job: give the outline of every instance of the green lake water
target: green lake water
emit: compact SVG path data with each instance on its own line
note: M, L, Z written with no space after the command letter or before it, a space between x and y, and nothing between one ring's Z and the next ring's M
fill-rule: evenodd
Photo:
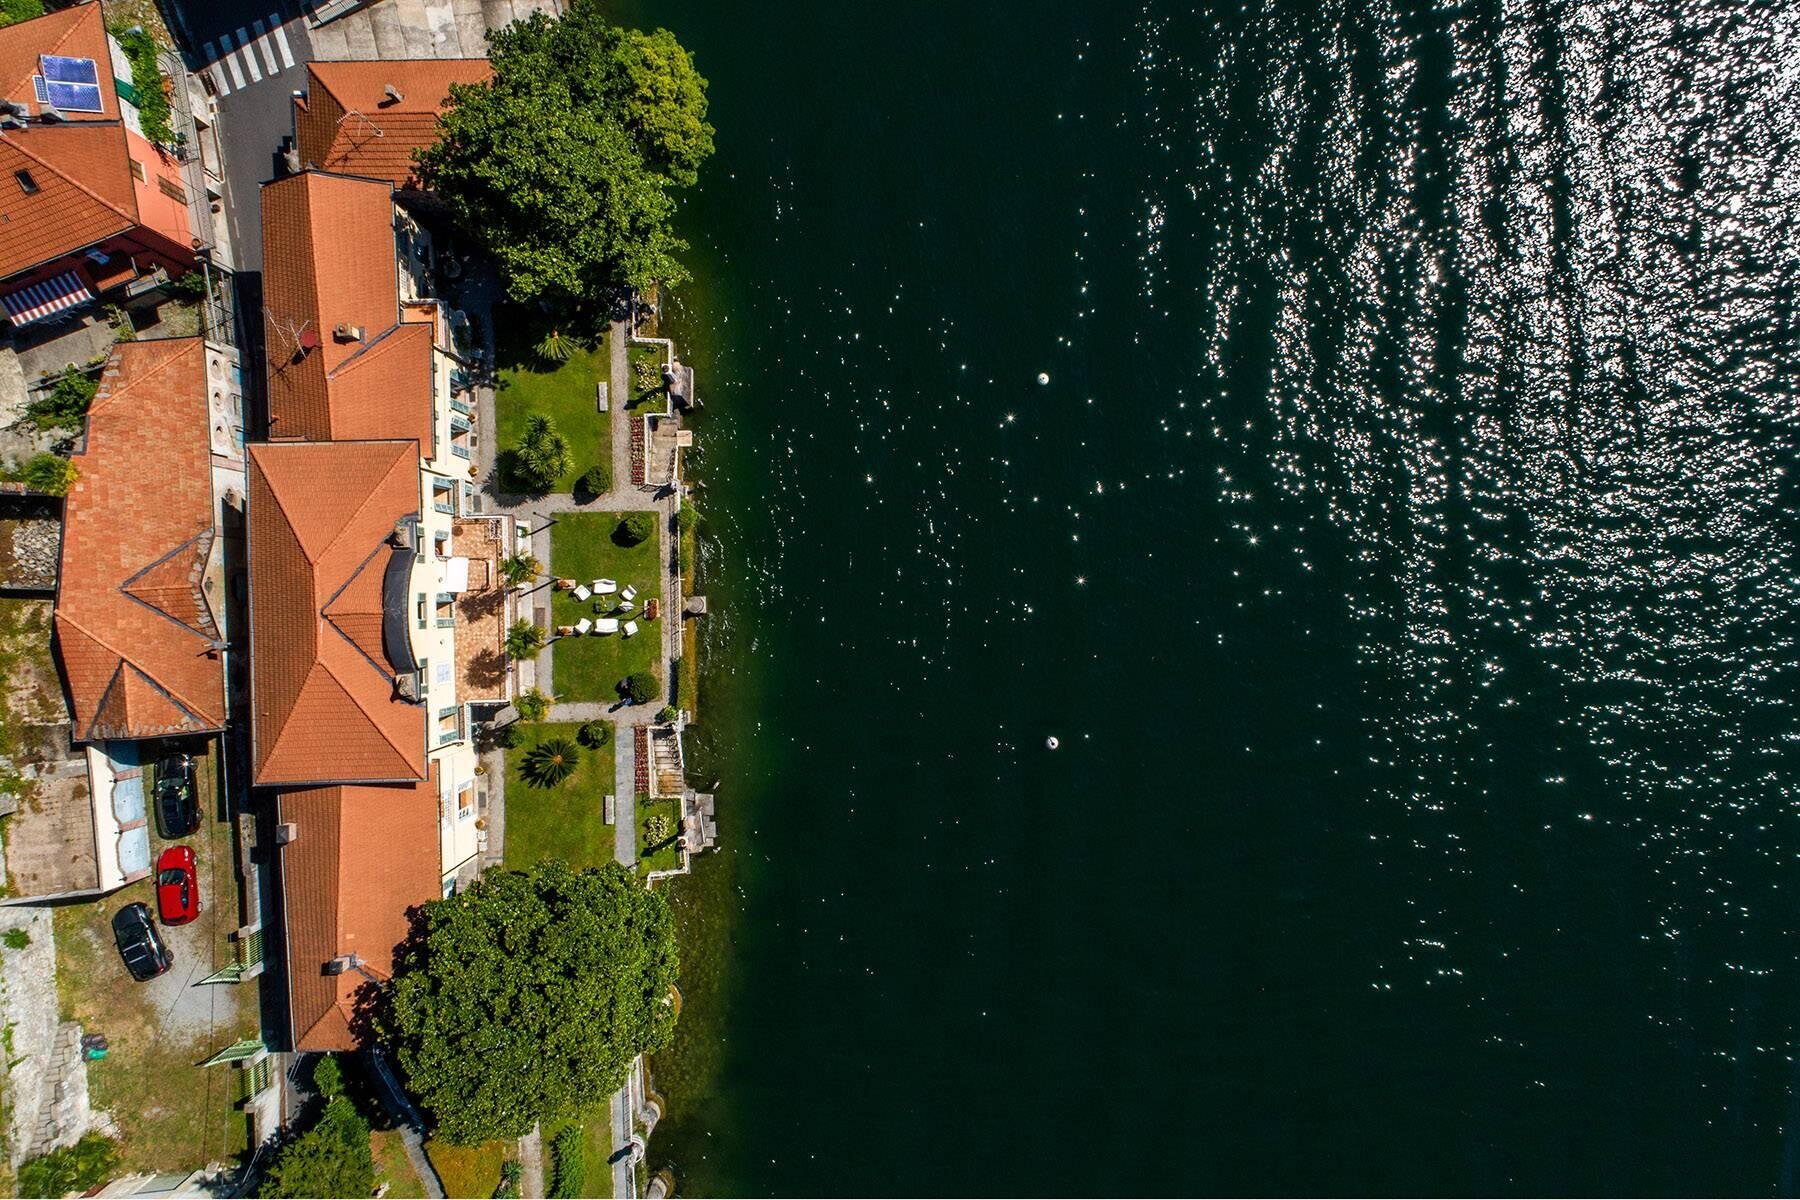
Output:
M1795 1191L1796 963L1796 313L1800 22L1781 8L1705 2L787 5L671 0L617 11L675 29L709 76L720 150L682 211L696 279L672 299L669 325L699 373L705 617L703 721L689 740L696 781L717 793L724 849L673 891L686 942L681 1033L654 1073L672 1108L650 1149L688 1195Z

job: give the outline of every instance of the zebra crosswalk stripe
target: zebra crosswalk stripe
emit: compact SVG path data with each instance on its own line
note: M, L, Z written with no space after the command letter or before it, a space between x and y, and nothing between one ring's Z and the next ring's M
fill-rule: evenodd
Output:
M274 75L279 73L274 52L268 41L265 24L259 19L252 22L252 27L255 32L255 44L264 61L268 74Z

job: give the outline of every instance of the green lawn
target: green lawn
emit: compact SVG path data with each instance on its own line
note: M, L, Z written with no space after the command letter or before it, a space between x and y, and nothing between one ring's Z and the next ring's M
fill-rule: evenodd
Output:
M652 800L639 796L636 803L638 865L641 874L653 871L678 870L681 865L680 855L675 843L680 827L679 801L675 799ZM653 842L648 833L650 817L660 814L668 818L670 833L663 838Z
M611 1198L611 1168L610 1115L607 1108L600 1107L579 1118L583 1136L583 1196L591 1198ZM541 1130L545 1156L544 1169L547 1189L554 1177L554 1145L556 1135L568 1122L546 1125Z
M475 1147L462 1147L431 1139L426 1142L426 1154L438 1174L448 1196L463 1198L486 1198L492 1196L500 1184L502 1164L516 1154L516 1143L511 1141L491 1141Z
M616 685L628 674L647 672L661 680L665 671L661 658L661 621L676 619L665 613L654 622L643 619L644 600L660 595L660 569L663 532L659 514L657 533L635 547L622 547L612 539L623 513L559 514L551 528L551 575L590 583L604 577L638 589L636 616L640 631L631 639L620 634L565 637L556 641L553 654L553 684L558 700L611 702L617 699ZM571 593L557 591L552 600L553 626L573 626L581 619L603 615L626 616L613 610L617 596L577 601Z
M388 1186L387 1197L391 1200L423 1200L426 1194L423 1184L407 1157L401 1132L397 1129L373 1130L371 1136L371 1147L376 1166L378 1186L385 1182Z
M527 491L507 474L507 451L518 443L531 413L544 413L570 443L572 468L550 489L555 492L573 492L576 479L596 464L610 472L611 449L609 421L596 410L596 384L608 378L609 357L604 334L565 362L554 366L541 360L528 345L502 345L495 401L501 489L509 491Z
M628 388L631 394L626 406L634 410L647 404L656 409L666 408L666 402L662 400L663 388L661 369L665 357L662 346L632 344L628 351Z
M505 752L506 788L504 866L521 869L545 858L561 858L577 868L614 861L614 832L604 821L604 796L614 788L614 745L612 741L594 750L576 743L577 723L520 724L518 744ZM524 755L532 747L553 737L563 737L576 744L581 760L575 772L559 786L545 790L528 784L520 773Z

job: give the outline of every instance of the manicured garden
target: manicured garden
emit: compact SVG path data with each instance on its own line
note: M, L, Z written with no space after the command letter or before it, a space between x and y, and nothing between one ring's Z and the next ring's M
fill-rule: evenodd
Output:
M566 339L569 356L561 362L545 357L523 336L501 343L500 364L495 395L498 485L502 491L532 494L543 492L574 492L581 477L594 467L610 478L611 446L609 421L597 410L596 385L608 379L609 363L606 334L587 340ZM543 415L569 444L568 466L547 489L522 476L516 452L525 436L528 420L534 415Z
M571 592L555 591L551 602L554 627L574 627L581 621L610 616L620 621L621 632L559 637L553 652L554 689L558 700L612 702L619 698L615 686L629 674L648 674L660 682L663 676L661 623L680 616L663 612L655 622L644 617L646 600L659 599L663 537L660 517L652 512L648 536L634 545L625 545L620 530L625 513L559 514L551 528L551 575L591 585L595 579L611 579L623 590L628 584L638 588L634 612L619 611L620 595L594 596L583 602ZM623 625L635 618L639 632L626 638Z
M634 410L645 405L659 410L667 406L663 400L664 384L661 372L665 357L662 346L633 344L628 349L630 395L628 407Z
M596 866L614 860L614 829L604 821L604 796L614 789L614 751L610 723L603 722L608 740L597 748L582 744L579 723L545 723L515 725L517 741L506 753L506 820L504 844L504 866L521 869L545 858L561 858L575 867ZM575 768L562 782L546 788L531 781L528 760L536 749L552 742L565 742L574 749Z
M636 802L638 868L641 875L653 871L671 871L680 869L681 861L676 842L680 832L680 802L676 799L652 799L640 795Z

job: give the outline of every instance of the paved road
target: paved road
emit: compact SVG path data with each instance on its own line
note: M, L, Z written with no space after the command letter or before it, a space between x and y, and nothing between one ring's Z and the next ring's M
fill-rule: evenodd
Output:
M305 64L314 57L313 44L294 0L176 0L171 5L173 28L190 69L205 78L218 98L225 185L225 207L240 274L261 273L260 184L280 175L283 143L292 136L292 95L304 88Z

